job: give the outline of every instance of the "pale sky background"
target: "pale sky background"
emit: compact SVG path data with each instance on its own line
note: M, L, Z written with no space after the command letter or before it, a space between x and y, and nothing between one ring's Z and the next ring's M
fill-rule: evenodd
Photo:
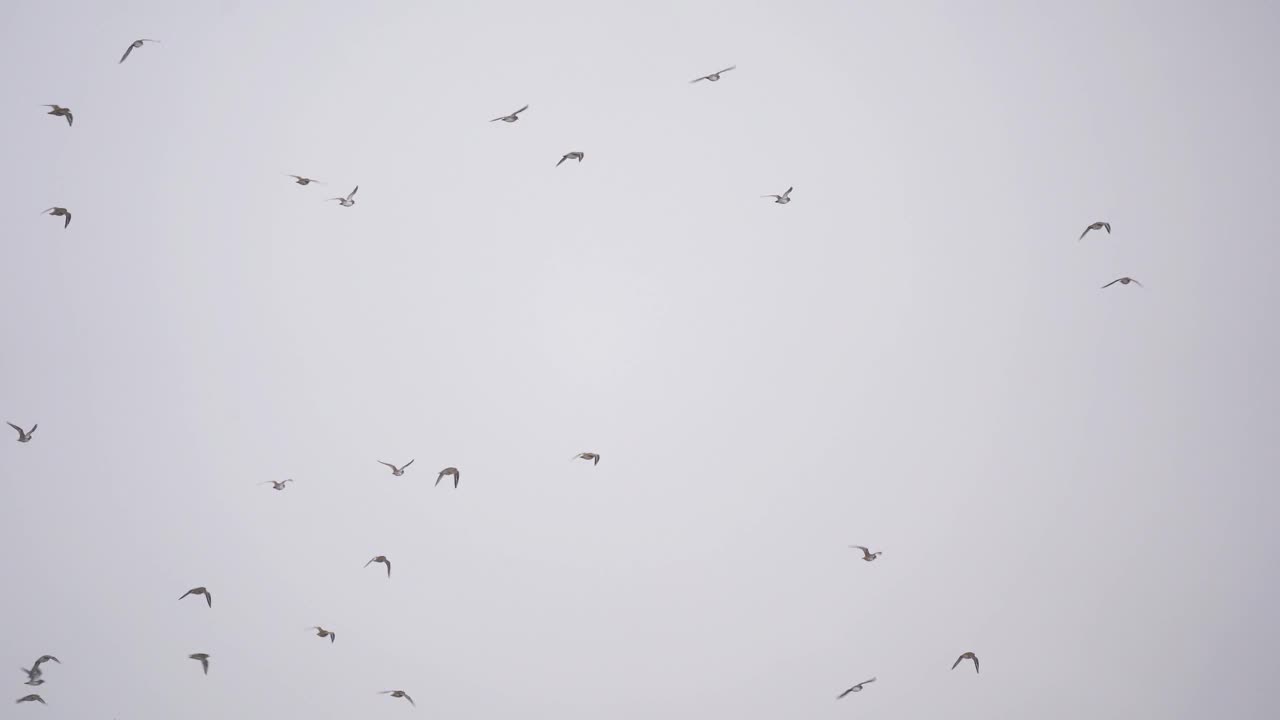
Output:
M12 2L3 12L0 210L3 214L0 421L41 425L32 443L0 442L0 607L8 692L0 717L155 719L315 717L589 720L839 718L1271 718L1280 712L1273 684L1278 629L1277 322L1280 6L1264 2L463 2ZM39 689L49 706L11 704L28 690L18 669L45 652L61 657ZM462 468L462 488L431 485L444 465ZM215 607L177 597L196 584L212 589ZM979 654L983 673L949 666L966 649ZM44 114L43 102L70 106L76 126ZM1115 233L1076 238L1092 220L1110 220ZM362 564L377 553L393 559L393 578ZM73 210L71 228L39 211L53 204ZM879 682L836 703L837 692L874 675ZM360 184L355 208L324 202ZM162 40L116 64L136 37ZM853 542L885 551L874 564L860 561ZM375 463L417 461L401 479ZM603 453L598 468L569 458L584 449ZM790 206L757 197L796 186ZM318 623L339 633L332 645L305 630ZM688 81L735 63L719 84ZM327 184L299 188L285 173L315 176ZM487 121L530 103L515 125ZM400 687L418 708L376 693ZM1098 288L1124 274L1147 285ZM207 678L187 654L212 655ZM284 493L257 483L294 477ZM586 161L553 167L571 149Z

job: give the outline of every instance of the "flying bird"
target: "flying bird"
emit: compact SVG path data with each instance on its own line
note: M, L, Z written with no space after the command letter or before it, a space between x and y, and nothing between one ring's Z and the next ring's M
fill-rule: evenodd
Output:
M407 463L400 467L396 467L395 465L381 461L376 461L390 468L394 477L398 477L402 476L407 468L416 460L412 459Z
M286 176L295 178L295 183L304 186L314 183L321 183L318 180L311 178L289 174Z
M60 660L54 656L46 654L38 658L33 664L31 671L35 673L38 677L42 672L39 667L46 662L52 661L58 664L62 664Z
M45 681L41 677L43 672L39 667L39 661L30 669L24 668L20 668L27 676L28 679L23 683L30 686L37 686L43 684Z
M271 484L274 490L279 491L285 489L285 485L294 481L291 479L287 479L282 481L277 481L271 480L265 481L258 484Z
M1111 226L1109 222L1099 221L1087 226L1078 239L1078 240L1082 240L1087 233L1094 230L1100 230L1105 229L1109 235L1111 232Z
M869 562L874 561L883 552L879 551L873 553L866 547L858 545L851 545L850 548L860 549L863 553L863 560Z
M353 198L359 187L358 185L344 198L340 197L330 198L330 200L335 200L339 202L342 207L350 207L354 205L356 201Z
M875 677L854 685L837 696L837 700L841 699L850 693L859 692L862 690L865 685L876 681Z
M736 65L695 79L689 82L692 84L705 80L713 82L718 82L721 78L721 74L732 70L736 68Z
M64 229L66 229L71 221L72 217L71 213L67 208L55 206L42 211L42 214L49 214L56 217L61 216L65 217L64 225Z
M26 702L30 702L35 701L47 706L47 703L39 694L30 694L16 700L16 704L20 704Z
M437 486L442 479L447 476L452 476L455 488L457 488L460 480L460 471L455 467L447 467L439 472L435 486Z
M6 422L9 426L18 432L18 436L17 441L21 443L26 443L31 441L33 434L38 427L38 424L32 426L31 431L25 431L20 427L10 422Z
M189 590L180 597L179 600L183 599L189 595L201 595L205 596L208 605L211 609L212 603L212 599L211 594L205 587L201 586L200 587L196 587Z
M555 166L558 167L567 160L576 160L580 163L584 157L584 153L579 151L572 151L565 154Z
M960 662L967 659L973 661L975 673L979 673L979 658L972 652L965 652L957 658L951 669L953 670L958 666Z
M410 696L403 690L394 690L392 691L380 691L380 694L388 694L392 697L397 698L403 698L409 701L411 705L416 706L416 704Z
M391 564L387 557L382 555L378 555L368 561L364 567L366 567L375 562L381 563L386 565L387 578L389 578L391 574Z
M209 667L209 660L210 656L206 653L195 653L188 656L191 659L199 661L201 663L204 674L207 675Z
M336 633L325 629L319 626L314 626L310 629L317 631L317 636L323 638L328 637L332 644L336 639Z
M772 194L770 195L763 195L760 197L770 197L775 198L775 203L780 204L786 204L791 201L790 194L794 188L790 187L781 195Z
M69 126L73 126L73 115L70 109L62 107L56 104L47 104L43 106L46 107L53 108L46 114L61 117L65 117Z
M592 462L593 466L598 465L601 458L600 454L592 452L583 452L576 455L573 459L584 459Z
M1144 287L1142 283L1130 277L1127 276L1118 278L1101 287L1105 289L1117 283L1124 285L1128 285L1130 283L1135 283L1140 287Z
M145 39L146 38L136 40L130 44L121 58L118 63L119 64L123 63L130 55L133 50L143 47L144 43L149 42L159 43L159 40Z
M499 121L510 123L514 123L519 119L518 115L529 108L528 104L508 115L498 117L491 120L490 122Z

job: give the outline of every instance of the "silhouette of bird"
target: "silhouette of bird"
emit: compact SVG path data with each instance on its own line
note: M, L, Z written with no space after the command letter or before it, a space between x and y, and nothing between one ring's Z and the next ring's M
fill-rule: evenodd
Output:
M328 637L332 644L336 639L336 633L325 629L320 626L314 626L310 628L317 631L317 636L323 638Z
M201 586L200 587L196 587L189 590L180 597L179 600L183 599L189 595L201 595L205 596L208 605L211 609L212 603L212 595L205 587Z
M1130 283L1135 283L1140 287L1144 287L1142 283L1130 277L1127 276L1118 278L1101 287L1105 289L1117 283L1124 285L1128 285Z
M304 186L314 183L320 184L318 180L311 178L289 174L286 176L295 178L295 183Z
M47 104L43 106L46 107L53 108L47 114L52 116L65 117L69 126L73 126L73 114L69 108L62 107L56 104Z
M20 704L26 702L30 702L35 701L47 706L47 704L44 699L38 694L30 694L16 700L16 704Z
M134 49L142 48L145 42L149 42L160 43L156 40L146 39L145 38L136 40L130 44L121 58L118 63L119 64L123 63L130 55Z
M866 547L858 545L851 545L850 548L860 549L863 553L863 560L870 562L875 560L882 552L878 551L873 553Z
M342 207L352 207L356 202L353 198L359 188L358 184L345 198L341 197L330 198L330 200L335 200L339 202Z
M438 486L439 482L446 476L452 476L455 488L457 488L460 480L460 471L455 467L447 467L439 472L435 486Z
M562 157L556 165L558 168L564 161L572 159L581 162L584 157L584 153L579 151L572 151L562 156Z
M258 484L271 484L274 490L279 491L285 489L285 485L294 481L291 479L287 479L282 481L277 481L271 480L265 481Z
M392 691L380 691L380 694L388 694L392 697L397 698L403 698L407 700L416 708L416 704L410 696L405 692L401 690L394 690Z
M32 671L38 674L41 672L40 667L42 664L51 661L61 665L61 661L56 657L48 654L40 656L33 664Z
M381 563L386 565L387 578L389 578L391 574L391 563L386 556L379 555L368 561L364 567L366 567L375 562Z
M201 663L204 675L208 675L209 661L210 656L206 653L195 653L188 655L189 659L197 660Z
M979 673L979 658L972 652L963 652L953 664L952 669L953 670L958 666L961 661L968 659L973 661L975 673Z
M794 188L790 187L781 195L771 194L773 195L763 195L760 197L770 197L775 198L775 203L780 204L786 204L791 201L790 194Z
M6 422L9 426L18 432L18 436L17 441L23 443L30 442L34 433L38 427L38 424L33 425L30 431L25 431L20 427L10 422Z
M1111 226L1109 222L1099 221L1087 226L1078 239L1078 240L1082 240L1087 233L1093 230L1100 230L1105 229L1109 235L1111 232Z
M598 465L601 457L598 453L590 452L583 452L576 455L573 459L584 459L592 462L593 466Z
M508 115L498 117L491 120L490 122L499 121L510 123L514 123L519 119L518 115L529 108L528 103L526 105Z
M407 463L399 468L392 464L382 461L377 461L377 462L386 466L391 469L393 476L399 477L403 475L405 470L416 460L412 459Z
M692 84L705 80L713 82L718 82L721 78L721 74L728 72L736 68L736 65L735 65L695 79L689 82Z
M870 679L857 684L851 687L838 695L836 699L841 699L850 693L859 692L863 689L864 685L877 681L875 677Z
M54 206L41 212L44 214L49 214L56 217L61 216L65 217L64 225L64 229L66 229L71 221L72 215L67 209L67 208Z

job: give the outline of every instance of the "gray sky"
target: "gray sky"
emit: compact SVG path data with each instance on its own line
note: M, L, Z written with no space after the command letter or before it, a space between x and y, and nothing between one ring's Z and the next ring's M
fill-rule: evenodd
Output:
M0 704L6 718L344 717L537 718L982 718L1275 717L1276 603L1277 326L1277 6L1272 3L953 3L939 2L8 3L3 24L0 203L3 215L0 420L41 425L33 443L0 442L3 651L13 699L29 691L16 668L49 651L65 662L46 671L46 708ZM430 485L446 464L462 468L462 488ZM177 596L196 584L214 591L214 609ZM982 675L949 666L966 649L980 655ZM43 102L72 107L75 127L43 114ZM54 204L73 210L71 228L38 212ZM393 559L393 578L362 564L377 553ZM873 675L879 682L837 703L837 692ZM875 564L859 561L852 542L885 551ZM324 203L360 184L355 208ZM135 37L162 39L116 64ZM598 468L568 459L583 449L603 453ZM318 623L339 633L333 646L304 629ZM375 463L417 461L401 479ZM687 81L736 63L718 84ZM520 123L487 122L529 102ZM297 187L284 173L316 176L325 186ZM790 206L758 198L796 186ZM375 694L403 687L419 707ZM1099 218L1115 232L1076 237ZM1124 274L1147 285L1098 287ZM256 483L295 477L281 494ZM212 655L208 678L187 654ZM571 149L586 161L553 167Z

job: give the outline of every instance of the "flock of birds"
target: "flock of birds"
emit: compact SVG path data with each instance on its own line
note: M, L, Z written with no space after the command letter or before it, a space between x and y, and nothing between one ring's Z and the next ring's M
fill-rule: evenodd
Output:
M55 656L46 654L39 657L30 668L22 668L28 686L39 686L45 683L42 665L48 662L61 663ZM190 588L178 600L193 596L204 598L208 607L213 608L212 593L204 586ZM459 469L451 466L438 471L436 486L445 478L452 478L454 489L459 487L461 476ZM69 127L73 126L74 118L71 109L50 103L48 115L65 118ZM135 50L143 48L146 43L159 43L158 40L144 38L132 41L118 62L123 64ZM64 229L70 226L72 215L67 208L54 205L41 213L64 218ZM516 123L529 108L527 104L509 114L493 118L490 122ZM11 422L7 422L18 434L17 441L24 444L31 441L38 425L26 430ZM1089 223L1079 237L1081 241L1091 231L1111 232L1111 223L1104 221ZM694 79L691 83L720 81L723 74L734 70L737 66L732 66ZM355 196L359 189L358 184L347 195L328 199L338 202L341 207L350 208L356 204ZM365 563L366 568L376 563L385 566L386 578L391 578L392 563L385 555L377 555ZM204 674L208 675L211 655L198 651L189 655L189 659L199 662ZM401 477L413 463L412 459L401 466L379 460L379 464L386 466L394 477ZM873 677L848 688L837 695L836 700L861 691L878 678ZM788 187L784 193L762 195L763 198L773 198L775 203L783 205L790 203L794 187ZM979 659L974 652L961 653L951 667L952 671L964 660L972 660L975 673L979 672ZM882 553L860 545L851 545L850 548L861 551L863 561L874 562ZM336 641L336 633L320 626L311 626L317 636L332 643ZM600 453L580 452L572 458L598 465L601 459ZM403 699L416 706L412 697L403 689L380 691L393 698ZM572 150L561 157L556 167L569 160L583 161L585 153ZM39 693L32 693L17 699L17 703L47 703ZM275 491L284 491L288 483L295 482L292 478L281 481L268 480L260 484L270 484ZM1107 288L1117 284L1143 284L1126 275L1101 286ZM321 182L311 177L288 174L298 186Z

